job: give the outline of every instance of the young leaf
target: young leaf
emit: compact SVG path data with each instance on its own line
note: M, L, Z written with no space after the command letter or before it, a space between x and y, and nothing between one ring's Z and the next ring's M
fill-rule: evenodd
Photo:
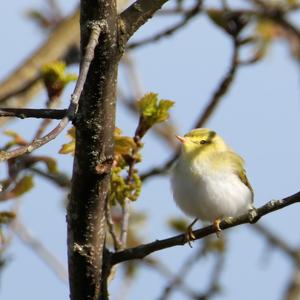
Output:
M154 125L166 121L169 117L169 110L174 104L174 102L170 100L158 100L158 94L152 93L148 93L138 101L137 105L140 113L140 117L139 124L136 131L136 136L142 138L147 131Z

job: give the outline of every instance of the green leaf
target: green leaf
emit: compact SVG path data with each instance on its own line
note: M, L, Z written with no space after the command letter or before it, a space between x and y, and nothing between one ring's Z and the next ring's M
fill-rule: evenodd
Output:
M148 93L137 102L137 105L140 113L143 117L144 119L149 120L152 125L155 123L159 123L165 121L169 118L169 110L174 104L174 102L170 100L158 100L158 94L152 93Z
M148 93L140 99L137 103L138 108L143 117L148 118L146 117L151 117L154 113L155 115L156 105L158 101L158 94L152 93Z
M174 104L174 102L170 100L160 100L160 103L159 101L157 109L156 114L156 123L160 123L166 121L169 117L169 110Z
M140 113L140 118L137 130L136 131L136 135L142 138L149 128L158 123L166 121L169 117L169 112L170 108L174 105L174 102L170 100L158 100L158 94L153 93L149 93L144 96L137 102L137 106Z

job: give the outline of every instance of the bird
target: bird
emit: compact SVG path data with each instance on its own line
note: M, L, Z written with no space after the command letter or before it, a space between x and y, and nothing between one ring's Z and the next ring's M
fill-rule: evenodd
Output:
M236 217L253 209L253 204L254 192L246 175L244 159L240 156L225 143L221 136L214 131L207 128L197 128L192 130L183 136L175 136L181 143L181 147L179 156L172 169L171 176L171 186L173 193L173 197L178 207L186 214L196 219L188 226L186 233L186 238L189 243L196 238L192 232L192 227L199 219L203 221L212 223L218 236L221 230L219 225L223 218Z

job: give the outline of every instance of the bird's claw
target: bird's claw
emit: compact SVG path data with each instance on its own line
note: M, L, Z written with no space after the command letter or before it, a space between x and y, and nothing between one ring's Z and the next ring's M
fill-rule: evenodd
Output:
M196 238L193 232L192 226L196 223L197 219L195 219L187 228L186 232L185 233L185 239L190 247L192 248L192 243L190 242L193 242Z
M194 235L191 227L188 227L187 231L185 233L185 239L187 242L190 248L192 248L192 243L190 242L192 242L196 239L195 235Z
M219 239L221 235L221 231L222 231L220 227L220 222L221 224L222 219L217 219L213 222L213 226L215 230L217 236Z

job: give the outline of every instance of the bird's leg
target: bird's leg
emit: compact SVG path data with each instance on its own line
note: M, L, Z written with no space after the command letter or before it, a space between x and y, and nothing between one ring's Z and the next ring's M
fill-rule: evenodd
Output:
M213 225L214 228L216 233L217 237L220 238L221 228L220 229L220 224L222 220L221 218L218 218L214 220Z
M192 241L194 241L196 238L194 234L193 235L193 231L192 228L194 224L198 221L197 217L196 219L194 219L192 223L188 226L186 231L185 234L185 238L191 248L192 248L191 240Z

